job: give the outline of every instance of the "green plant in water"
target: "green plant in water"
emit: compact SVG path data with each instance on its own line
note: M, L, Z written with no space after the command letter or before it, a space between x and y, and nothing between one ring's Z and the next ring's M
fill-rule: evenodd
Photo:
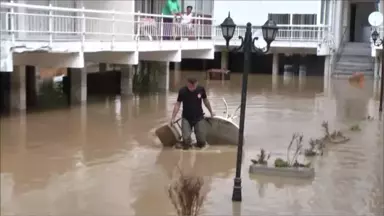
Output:
M324 130L324 134L325 134L323 138L322 137L323 142L327 142L336 144L337 143L343 143L349 141L349 137L348 139L341 131L335 130L331 133L330 132L328 122L323 121L322 126Z
M283 160L282 158L277 158L274 163L275 167L282 167L280 168L287 167L308 167L310 166L310 162L309 164L302 164L297 161L297 159L299 155L301 152L303 145L302 146L303 139L303 135L300 135L296 133L293 135L289 145L287 149L287 160ZM296 144L293 156L291 158L291 149L294 143Z
M350 127L350 131L361 131L361 129L359 125L357 124L358 125L354 125Z
M264 148L263 150L262 148L259 155L257 155L257 160L251 159L251 161L253 164L266 165L268 164L268 159L270 158L270 154L266 155Z
M309 146L311 146L307 149L305 149L305 156L309 156L308 157L312 156L316 156L318 154L316 150L317 145L316 144L315 140L311 139L309 142Z
M285 160L284 160L281 158L277 158L274 163L275 167L283 168L286 167L290 167L289 163Z

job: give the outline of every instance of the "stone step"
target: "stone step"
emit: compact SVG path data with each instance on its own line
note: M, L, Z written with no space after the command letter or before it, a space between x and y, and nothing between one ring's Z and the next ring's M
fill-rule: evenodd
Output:
M371 56L371 50L357 50L353 49L352 51L352 49L348 50L349 49L344 49L342 53L342 55L351 55L363 57L364 56L368 57Z
M336 74L351 75L357 72L362 73L367 76L374 76L374 74L373 70L361 71L357 71L345 70L335 69L332 74Z
M370 48L371 46L371 44L370 43L362 42L363 43L355 42L348 42L350 43L346 43L344 47L348 47L361 48Z
M339 60L338 62L342 62L355 63L373 63L374 61L375 60L371 57L365 57L350 55L342 55Z
M366 66L370 66L374 64L373 62L363 62L347 61L341 60L336 63L339 65L354 66L358 67L360 66L364 67Z
M344 71L360 72L368 72L373 70L373 68L365 68L349 67L341 67L337 66L336 65L335 70Z
M367 69L372 70L374 67L374 65L370 63L358 63L338 62L335 66L337 67L335 68L346 69L357 69L355 70L361 69L359 70Z

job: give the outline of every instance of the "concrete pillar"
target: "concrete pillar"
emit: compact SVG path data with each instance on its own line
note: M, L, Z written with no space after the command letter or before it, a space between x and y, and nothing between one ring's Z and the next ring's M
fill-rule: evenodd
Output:
M335 14L336 14L333 27L334 25L335 43L335 47L337 51L339 49L340 41L342 37L343 31L343 3L346 1L336 1L336 10Z
M228 52L224 51L222 51L221 54L221 68L224 69L228 69Z
M279 85L279 76L272 76L272 92L277 92Z
M164 90L169 90L169 77L170 69L169 71L170 65L170 63L168 62L160 62L158 63L159 67L158 70L158 74L157 78L158 88Z
M86 68L81 69L75 68L70 68L69 70L68 68L68 73L70 85L70 104L72 105L86 103L87 97L87 73L85 69Z
M176 85L180 82L181 72L181 63L175 63L173 75L173 86L178 86Z
M329 77L331 73L331 64L330 66L331 62L331 56L329 55L325 57L324 62L324 77Z
M274 53L273 56L273 60L272 75L275 75L273 76L278 75L279 75L279 55L278 53Z
M26 110L27 106L26 101L26 75L25 66L14 66L14 70L11 74L11 83L10 102L10 106L11 110L18 110L23 111L21 110Z
M132 95L133 93L133 66L129 65L126 65L121 67L121 74L120 85L120 89L121 95L126 96Z

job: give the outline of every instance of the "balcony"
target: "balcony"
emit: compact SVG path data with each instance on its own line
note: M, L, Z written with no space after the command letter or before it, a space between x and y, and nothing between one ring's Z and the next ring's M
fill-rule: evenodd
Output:
M163 18L173 18L161 15L138 13L125 13L110 11L69 8L9 3L1 2L1 29L2 41L10 41L14 43L23 42L27 42L44 43L52 48L56 45L64 44L67 49L76 49L82 47L84 52L101 50L118 51L126 50L133 51L155 51L173 49L171 45L174 45L176 41L179 49L190 49L209 48L212 44L212 18L193 17L194 23L187 28L183 28L180 23L163 23ZM80 46L68 46L69 41L71 43L79 43ZM128 44L121 44L125 42L132 42ZM163 40L168 37L170 40Z
M324 25L278 25L279 29L275 41L271 44L272 48L317 48L319 44L323 42L330 34L329 27ZM231 45L235 46L240 45L241 41L237 38L240 36L245 36L246 26L238 26L233 37L231 41ZM215 26L215 35L214 37L216 46L225 46L225 42L222 36L220 26ZM252 32L254 36L262 37L262 32L260 26L252 26Z
M193 17L193 23L189 25L183 25L174 17L155 14L135 13L129 13L107 10L93 10L82 8L72 8L1 2L1 70L8 71L15 65L38 64L42 64L46 67L83 67L84 61L99 62L105 62L117 64L137 64L139 60L158 61L170 61L179 62L183 58L214 59L214 47L221 47L225 45L220 28L215 26L212 18L199 17ZM309 25L279 25L279 30L276 40L272 43L272 48L310 48L315 50L329 33L327 26ZM230 45L239 45L238 36L245 34L245 26L239 26ZM254 36L261 35L261 27L253 27ZM163 23L164 18L172 18L173 22ZM51 58L51 54L58 54L56 59ZM74 62L76 58L77 63L65 64L61 62ZM67 60L62 59L63 54L69 56ZM28 56L11 54L29 53ZM52 61L47 61L48 56Z
M76 59L82 54L85 61L98 62L105 62L119 64L137 64L139 60L158 61L170 61L179 62L183 58L213 59L214 55L213 31L211 18L193 17L193 24L183 26L177 19L170 23L164 23L162 19L174 17L154 14L136 13L129 13L106 10L93 10L82 8L70 8L1 2L1 32L2 70L8 64L6 71L10 70L12 64L28 64L24 59L44 59L41 54L35 58L31 58L32 54L43 52L47 54L61 54L76 53ZM21 58L20 55L12 58L11 53L27 53L31 56ZM72 65L72 67L82 67L83 63ZM40 60L41 65L44 60ZM54 64L49 66L58 66Z

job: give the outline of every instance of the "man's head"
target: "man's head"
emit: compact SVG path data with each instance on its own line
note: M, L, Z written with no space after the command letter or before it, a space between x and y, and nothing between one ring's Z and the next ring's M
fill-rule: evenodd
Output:
M194 91L196 89L197 85L198 84L197 79L193 78L188 78L187 81L187 87L189 90L190 91Z
M190 14L192 11L193 7L191 6L187 6L187 14Z

